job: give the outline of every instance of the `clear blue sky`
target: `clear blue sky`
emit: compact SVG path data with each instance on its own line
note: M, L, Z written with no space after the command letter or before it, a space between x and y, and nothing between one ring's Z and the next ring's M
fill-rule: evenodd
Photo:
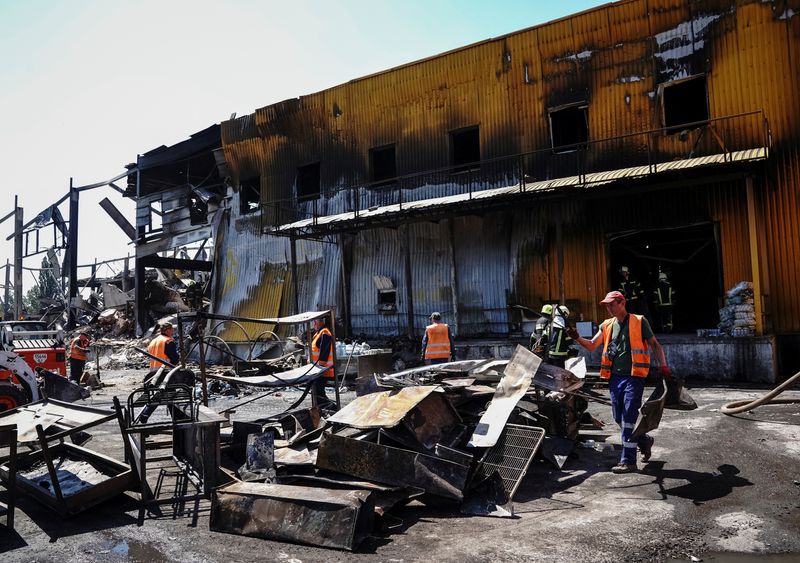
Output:
M3 176L0 192L0 218L13 209L14 194L19 194L26 221L66 193L71 176L79 186L114 177L139 154L160 145L177 143L192 133L228 118L234 112L241 116L273 102L314 92L367 74L581 11L605 2L569 0L552 1L350 0L234 1L0 0L0 154ZM133 220L133 206L110 189L99 189L81 196L79 264L133 254L124 236L96 202L107 196ZM13 220L0 224L0 264L13 257L13 245L4 239L13 232ZM25 267L39 267L39 257L26 260ZM24 281L27 289L34 278L27 272Z

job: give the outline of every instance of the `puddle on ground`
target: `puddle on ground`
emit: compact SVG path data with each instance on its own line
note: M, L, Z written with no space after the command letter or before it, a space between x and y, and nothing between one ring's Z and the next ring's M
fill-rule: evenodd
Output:
M107 540L88 548L83 552L87 555L93 555L99 560L117 562L144 563L157 563L169 561L167 557L161 553L157 546L148 544L144 544L130 540Z
M674 559L669 560L670 563L674 563L692 561L701 561L705 563L748 563L752 562L757 563L794 563L800 560L800 554L796 553L774 554L744 553L709 553L697 556L693 559L688 558Z

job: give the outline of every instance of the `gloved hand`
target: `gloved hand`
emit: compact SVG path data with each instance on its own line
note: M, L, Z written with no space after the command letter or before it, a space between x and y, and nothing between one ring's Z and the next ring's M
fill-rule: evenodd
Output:
M672 377L670 369L667 365L664 365L660 366L659 371L660 375L666 379L671 379Z
M573 340L577 340L580 336L579 333L575 327L567 327L566 331L569 337L573 339Z

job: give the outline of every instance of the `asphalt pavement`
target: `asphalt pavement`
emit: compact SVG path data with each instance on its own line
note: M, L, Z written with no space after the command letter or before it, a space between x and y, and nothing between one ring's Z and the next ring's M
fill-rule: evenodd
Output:
M764 390L700 387L689 390L699 406L695 411L666 411L655 437L652 459L635 474L613 475L609 470L619 457L619 438L608 407L595 403L589 408L593 415L608 422L606 429L586 438L594 441L576 449L561 471L539 459L533 463L514 500L515 518L461 516L456 505L427 506L417 502L392 512L397 526L388 532L377 532L352 553L211 532L208 525L210 504L207 500L175 507L166 505L159 516L150 516L138 527L135 495L123 495L66 520L28 498L19 499L15 533L0 528L0 561L197 561L230 563L240 561L335 561L340 560L399 561L685 561L800 560L800 407L796 405L768 405L732 418L718 412L725 402L762 396ZM141 377L131 372L107 372L102 379L110 385L86 401L97 406L108 405L115 394L125 398ZM88 447L122 460L122 447L115 424L98 427ZM244 419L285 409L299 394L288 392L237 410L233 417ZM219 411L244 398L214 397L209 405Z

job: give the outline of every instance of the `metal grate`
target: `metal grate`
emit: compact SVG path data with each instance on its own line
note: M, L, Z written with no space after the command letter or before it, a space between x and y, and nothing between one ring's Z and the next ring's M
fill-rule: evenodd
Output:
M503 484L509 500L512 499L545 435L545 429L538 427L527 426L512 424L507 424L504 432L496 444L485 453L475 474L475 480L487 478L496 471L503 480Z

